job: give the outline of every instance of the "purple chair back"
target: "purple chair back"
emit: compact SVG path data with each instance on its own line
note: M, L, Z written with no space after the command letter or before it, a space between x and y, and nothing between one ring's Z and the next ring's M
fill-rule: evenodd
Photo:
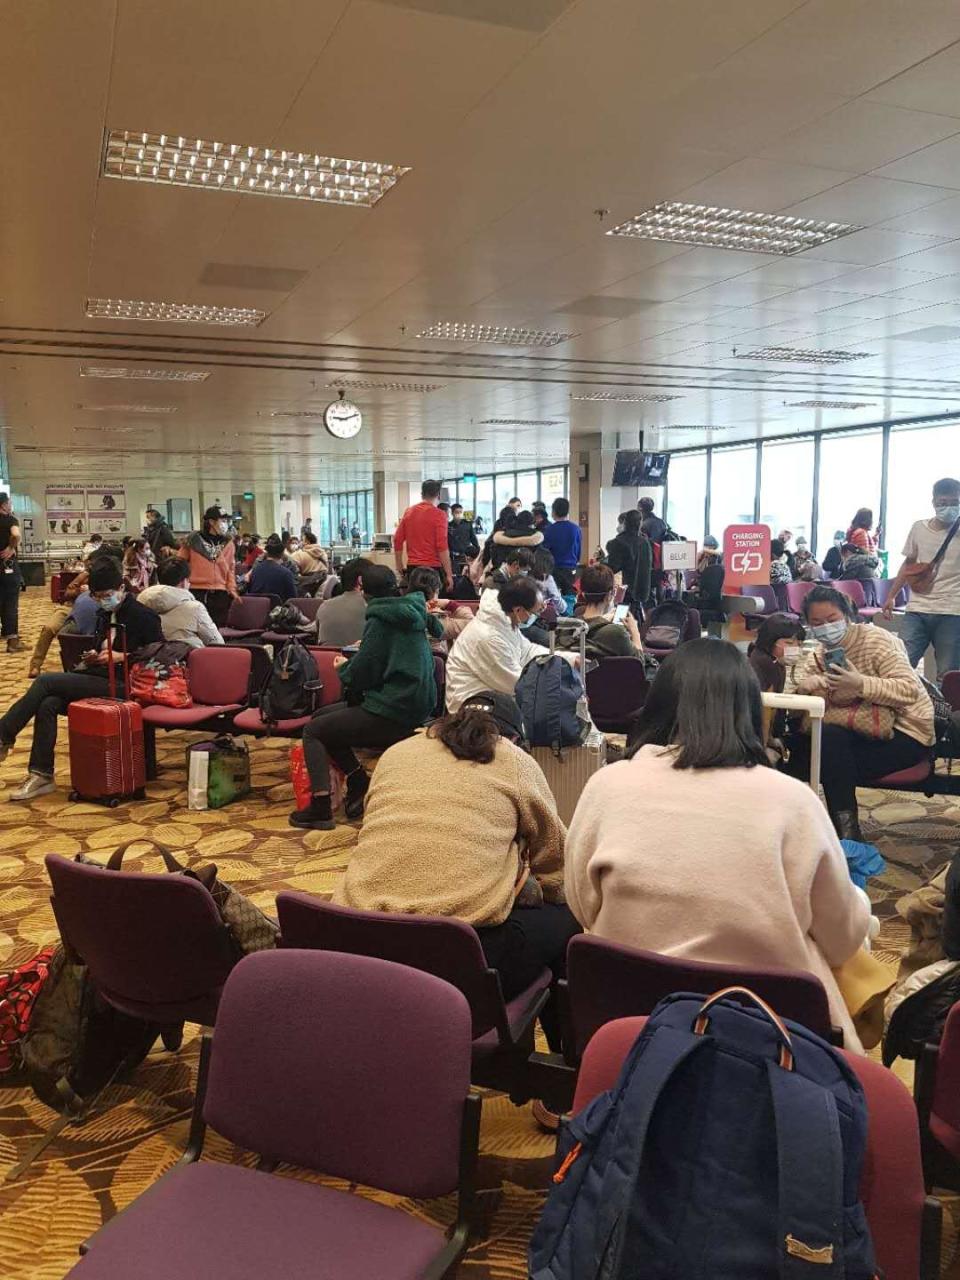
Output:
M886 604L894 579L882 578L874 580L874 586L877 604L881 607ZM903 587L897 594L895 601L895 608L902 609L909 600L909 588ZM829 585L838 585L836 582Z
M790 611L802 616L803 603L806 597L818 583L797 581L786 584L786 596Z
M769 585L751 585L741 588L740 594L755 597L763 600L763 605L760 612L765 615L783 611L780 606L775 589Z
M191 1021L209 1025L214 1022L220 991L236 959L229 932L220 917L213 899L198 880L175 874L145 874L100 868L52 854L44 859L53 888L52 905L62 938L85 962L96 987L108 1002L127 1013L161 1022Z
M212 646L192 649L188 657L188 670L191 695L195 702L208 705L244 703L247 699L252 660L249 649L237 646Z
M728 986L746 986L765 999L778 1014L800 1023L827 1039L831 1038L831 1022L826 992L819 980L809 973L775 969L753 970L738 966L710 964L639 950L584 934L572 937L567 949L567 978L574 1045L579 1058L597 1028L617 1018L650 1014L661 998L676 992L709 994Z
M846 595L854 602L858 609L867 605L867 600L863 584L859 581L855 580L836 580L832 584L836 589Z
M246 957L229 977L221 1001L204 1106L204 1119L228 1139L273 1161L283 1161L406 1196L432 1197L449 1193L458 1185L461 1124L470 1083L471 1042L469 1009L463 995L441 980L407 966L361 956L315 951L263 951Z
M628 731L630 718L644 705L650 686L645 674L644 663L638 659L627 657L610 657L603 659L595 669L587 672L585 682L591 716L600 732L623 733Z
M685 641L700 638L702 627L701 618L699 609L689 606L686 627L682 640Z
M318 610L323 601L315 597L298 597L296 598L291 598L287 603L299 609L311 622L315 621Z
M231 602L225 626L237 630L258 630L263 628L271 608L272 596L246 595Z
M475 930L463 921L450 917L360 911L330 903L309 894L285 891L278 894L277 907L281 932L281 947L316 949L385 959L430 973L457 988L467 998L472 1014L472 1037L478 1038L499 1025L505 1017L498 976L488 966Z

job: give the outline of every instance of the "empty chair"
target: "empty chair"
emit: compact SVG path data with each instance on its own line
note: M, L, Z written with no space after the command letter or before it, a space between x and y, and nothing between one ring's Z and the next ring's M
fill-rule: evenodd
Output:
M847 595L856 605L859 611L866 607L866 598L863 583L857 580L845 580L839 579L830 584L837 590Z
M686 624L681 639L681 644L690 640L699 638L701 633L701 621L699 609L693 607L688 607ZM673 650L661 650L644 643L644 651L659 660L667 656Z
M220 1162L181 1162L88 1241L84 1257L70 1274L82 1280L167 1280L171 1277L368 1277L383 1280L444 1276L465 1250L474 1196L480 1101L469 1095L470 1013L462 993L428 974L367 957L290 951L247 956L228 979L221 1003L205 1096L197 1099L195 1115L233 1143L260 1155L261 1169ZM449 1234L411 1214L355 1194L269 1172L281 1161L405 1197L432 1198L460 1190L456 1220Z
M816 584L812 582L797 581L786 584L786 596L790 611L798 615L802 613L803 601Z
M272 596L247 595L231 601L226 623L221 629L221 633L226 641L250 639L260 636L263 630L272 605Z
M753 970L741 966L710 964L638 950L583 933L571 939L567 954L567 989L569 1010L571 1059L576 1062L599 1027L618 1018L651 1013L662 997L680 991L708 994L727 986L745 986L756 992L781 1014L838 1043L842 1038L839 1031L832 1030L827 994L819 980L811 973L772 969Z
M260 708L256 706L238 712L233 719L234 728L240 732L261 735L294 736L299 734L315 713L296 718L282 720L270 725L263 719ZM334 661L342 654L339 649L310 646L309 651L317 663L321 687L315 710L342 700L342 692Z
M633 715L642 708L649 689L644 663L636 658L624 657L610 657L602 660L596 668L588 672L585 679L586 689L592 719L599 730L608 733L628 733Z
M895 579L882 578L875 580L874 584L876 592L877 605L882 608L888 600L890 589ZM909 597L909 592L908 588L902 588L898 593L895 599L895 609L904 609Z
M308 894L283 891L277 897L282 947L321 949L375 957L423 970L455 986L467 998L472 1018L473 1061L471 1078L475 1084L506 1090L514 1102L521 1103L530 1097L524 1072L526 1061L533 1049L535 1021L547 998L552 975L546 967L531 986L507 1003L502 997L499 974L488 966L475 929L458 918L364 912L334 905Z
M937 1280L939 1273L942 1210L938 1200L925 1196L915 1112L908 1090L888 1069L859 1055L847 1052L843 1054L865 1091L868 1114L867 1144L860 1182L860 1192L874 1244L877 1262L886 1280ZM614 1086L624 1060L647 1019L630 1016L604 1025L591 1041L583 1057L572 1110L585 1108L597 1095ZM786 1009L775 1005L776 1012L791 1018Z

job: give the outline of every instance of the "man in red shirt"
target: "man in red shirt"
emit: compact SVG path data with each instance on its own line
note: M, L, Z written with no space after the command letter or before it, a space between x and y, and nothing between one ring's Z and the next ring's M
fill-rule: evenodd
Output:
M448 523L446 514L438 509L441 488L440 481L427 480L423 482L421 489L422 500L405 511L394 535L394 546L398 575L404 572L403 549L406 544L407 569L417 566L437 569L448 590L454 585L448 538Z

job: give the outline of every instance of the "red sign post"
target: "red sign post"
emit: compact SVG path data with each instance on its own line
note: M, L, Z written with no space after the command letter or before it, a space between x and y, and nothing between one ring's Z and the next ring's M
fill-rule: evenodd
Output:
M724 564L725 570L724 589L770 584L771 532L769 526L757 524L729 525L724 532Z

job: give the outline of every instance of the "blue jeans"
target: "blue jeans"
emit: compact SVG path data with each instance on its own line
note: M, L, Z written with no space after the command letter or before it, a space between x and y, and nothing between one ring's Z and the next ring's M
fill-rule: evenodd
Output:
M938 680L942 680L946 672L960 669L960 615L906 612L900 636L906 648L911 665L917 666L930 644L934 648Z

